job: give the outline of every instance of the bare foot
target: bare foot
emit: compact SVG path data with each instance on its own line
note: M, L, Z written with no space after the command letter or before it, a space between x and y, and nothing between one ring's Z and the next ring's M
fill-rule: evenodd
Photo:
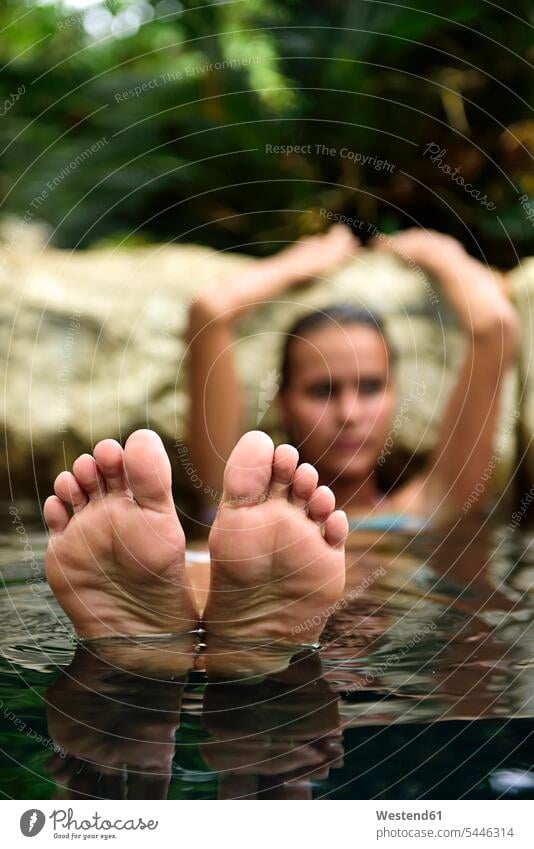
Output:
M71 620L79 636L87 638L123 635L145 635L189 631L197 626L198 618L189 593L184 565L185 540L172 498L170 464L160 438L153 431L139 430L130 436L124 449L114 440L104 440L95 447L93 456L86 454L79 456L73 465L73 473L62 472L55 481L55 496L48 497L43 511L51 534L45 561L47 579L57 599ZM74 514L70 516L66 506L70 506Z
M291 445L280 445L275 450L272 440L263 432L253 431L244 435L233 450L225 471L223 496L209 539L212 566L210 594L204 615L206 631L239 640L258 639L289 641L293 643L315 643L320 635L326 618L343 591L345 576L344 542L348 531L347 519L343 511L334 511L335 501L333 493L325 486L317 487L318 474L310 464L303 464L297 468L299 452Z

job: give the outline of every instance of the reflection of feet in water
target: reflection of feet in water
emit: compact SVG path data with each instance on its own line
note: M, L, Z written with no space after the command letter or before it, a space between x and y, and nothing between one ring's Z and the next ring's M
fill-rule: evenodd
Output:
M184 675L179 675L177 681L160 678L160 669L166 662L159 658L149 645L124 645L110 663L100 658L89 649L79 646L70 667L63 671L45 695L49 734L62 752L49 759L48 768L58 785L67 790L68 798L124 798L141 799L166 798L172 771L176 730L179 723ZM116 664L127 659L129 668L137 669L133 675Z
M206 631L235 638L286 640L310 643L317 641L323 627L327 610L342 594L345 578L344 544L348 529L347 520L343 511L334 511L335 502L333 494L326 486L317 487L317 474L311 465L304 464L297 468L298 452L289 445L274 446L270 438L262 432L252 431L241 438L231 455L225 471L223 497L209 539L212 568L210 593L204 616Z
M72 621L77 633L84 637L182 632L197 626L197 617L185 585L184 536L172 499L170 465L159 437L151 431L140 430L130 436L124 449L114 440L104 440L95 447L94 456L84 454L75 461L72 474L64 471L56 478L55 493L45 503L44 514L51 533L46 559L47 579L56 597ZM74 515L70 517L66 505L73 509Z
M163 664L152 641L136 644L129 640L116 652L103 659L85 647L79 647L69 668L63 671L45 695L49 733L61 753L52 757L47 766L57 784L69 798L166 798L171 775L184 686L184 675L173 681L160 673ZM202 718L211 740L200 745L206 766L218 773L220 798L311 798L310 779L326 779L331 769L341 765L343 751L337 701L323 678L318 653L299 655L284 672L262 680L260 684L207 683ZM163 642L159 651L164 653L173 647ZM119 666L125 659L132 674Z
M342 733L338 713L338 702L322 675L320 656L316 653L296 656L286 670L255 685L208 684L204 699L203 722L212 739L202 745L203 760L219 775L219 798L265 798L304 799L311 798L310 780L326 779L331 769L341 766L343 757Z

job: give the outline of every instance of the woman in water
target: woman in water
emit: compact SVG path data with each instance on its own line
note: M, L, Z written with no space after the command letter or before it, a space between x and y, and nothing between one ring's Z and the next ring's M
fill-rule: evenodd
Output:
M185 560L185 538L172 497L170 465L160 438L150 430L131 433L124 447L112 439L103 440L58 476L43 511L51 536L46 556L46 574L51 588L81 637L180 634L186 642L178 651L156 651L156 665L165 675L180 676L197 665L196 630L200 621L211 645L205 661L216 676L256 675L288 666L295 642L315 644L343 592L348 570L344 547L349 525L343 507L354 522L381 519L386 528L393 524L391 516L422 522L458 513L469 498L471 513L483 503L472 499L491 468L501 383L516 350L517 318L490 271L465 253L458 243L441 235L410 230L377 243L433 271L465 330L465 353L454 388L443 413L437 445L425 470L390 493L382 493L377 478L377 464L389 432L396 400L390 348L380 325L366 312L338 308L305 317L286 339L278 403L291 444L275 447L270 438L257 430L244 435L243 402L232 354L233 324L241 314L303 279L322 274L358 248L348 229L335 228L324 236L303 241L248 269L224 288L203 294L191 308L191 452L199 474L214 492L225 487L208 542L210 563L193 593ZM276 644L274 655L256 651L259 639L262 646ZM364 560L358 559L360 588ZM121 662L112 643L113 664Z
M374 249L390 251L422 267L440 281L442 291L465 331L465 349L454 387L442 414L437 441L426 467L407 482L386 493L381 491L377 473L379 459L392 424L396 401L393 354L378 316L350 306L334 307L306 315L287 334L281 367L282 380L276 401L289 441L298 448L302 460L315 466L321 484L328 484L335 494L337 504L347 512L353 527L368 524L395 528L450 518L459 513L480 482L493 455L502 381L514 357L518 332L516 315L490 269L467 254L459 242L438 232L410 229L389 237L381 236L373 242ZM188 338L190 349L190 457L207 492L220 493L227 458L245 429L243 393L236 371L233 352L235 321L249 310L286 292L305 279L323 275L358 250L358 242L347 227L337 225L324 235L303 239L274 256L254 264L224 286L202 292L191 306ZM483 507L485 491L471 507L470 514Z

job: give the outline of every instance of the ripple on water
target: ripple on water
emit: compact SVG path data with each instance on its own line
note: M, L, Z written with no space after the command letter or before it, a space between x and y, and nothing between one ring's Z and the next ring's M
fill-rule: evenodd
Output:
M161 741L151 747L150 736L160 728L161 740L173 747L173 723L180 712L168 798L215 798L218 792L233 797L276 792L283 783L277 771L317 768L314 780L300 784L310 795L357 798L437 798L523 796L534 793L528 758L529 737L534 731L534 656L533 611L534 545L527 535L513 537L495 528L484 542L461 539L443 544L435 538L412 546L398 539L398 548L380 552L351 551L346 594L326 627L322 652L310 653L280 676L237 685L207 684L201 671L190 676L180 703L177 682L129 681L85 668L90 687L81 694L76 686L76 664L80 662L69 623L43 579L42 558L46 537L38 527L31 537L33 561L24 562L19 541L10 528L0 541L0 700L11 705L19 724L4 712L1 741L12 758L2 776L7 794L17 798L52 798L63 779L63 761L56 777L47 765L53 744L64 748L77 763L70 789L90 798L117 798L127 791L133 799L142 756L158 758ZM206 555L199 552L187 559L192 577L206 576ZM119 763L120 781L107 790ZM104 777L95 770L94 758L106 767ZM200 598L203 579L193 583ZM136 768L122 769L130 757Z

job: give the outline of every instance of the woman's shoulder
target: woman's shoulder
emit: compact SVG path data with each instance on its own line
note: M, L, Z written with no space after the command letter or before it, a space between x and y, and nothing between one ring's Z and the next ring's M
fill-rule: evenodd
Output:
M404 483L387 495L382 504L384 510L390 512L395 512L428 518L431 512L431 507L428 497L428 490L426 484L426 474L420 473Z

